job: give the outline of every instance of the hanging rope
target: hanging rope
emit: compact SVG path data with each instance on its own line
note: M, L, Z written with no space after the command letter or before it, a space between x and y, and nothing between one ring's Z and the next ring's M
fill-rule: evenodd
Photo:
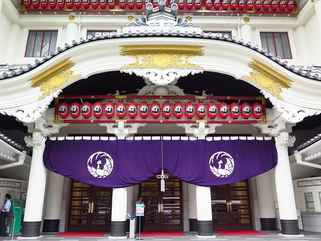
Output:
M164 160L163 145L163 138L161 138L161 169L162 167L161 173L160 190L161 192L165 192L165 181L164 166Z

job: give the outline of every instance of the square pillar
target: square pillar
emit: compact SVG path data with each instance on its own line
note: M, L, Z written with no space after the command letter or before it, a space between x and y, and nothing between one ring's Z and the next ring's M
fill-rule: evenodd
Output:
M211 192L210 187L198 186L197 185L195 189L196 197L196 205L197 225L198 235L201 236L212 236L214 227L213 226L212 213L211 196Z
M127 238L126 236L127 212L127 188L113 188L112 201L112 205L111 226L111 232L110 237L113 238Z

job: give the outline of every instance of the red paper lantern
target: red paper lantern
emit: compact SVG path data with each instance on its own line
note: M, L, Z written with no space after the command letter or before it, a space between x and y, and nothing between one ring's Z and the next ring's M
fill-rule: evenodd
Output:
M72 1L74 2L73 8L79 10L81 7L81 0L76 0Z
M103 114L103 104L99 102L96 102L93 106L93 113L94 117L98 118L99 119Z
M23 0L23 5L27 10L31 9L31 4L32 6L31 1L32 0Z
M105 104L104 107L104 112L107 118L111 118L113 117L115 112L114 108L115 108L113 103L109 102Z
M115 1L113 0L108 0L108 5L109 9L113 9L115 6Z
M57 4L56 0L49 0L48 3L49 8L53 10L54 9L56 8L56 4Z
M246 9L249 11L252 11L254 8L254 0L249 0L246 5Z
M149 113L149 105L146 103L141 103L139 107L139 116L140 114L141 118L146 119L148 117Z
M91 0L91 8L93 9L97 9L99 5L98 0Z
M179 0L178 3L178 7L181 11L182 10L185 8L185 1L183 0Z
M66 103L62 103L60 104L59 104L57 109L58 115L60 118L65 119L68 115L69 113L68 108L68 104Z
M57 0L56 8L59 10L63 10L65 6L65 4L64 0Z
M193 103L190 102L186 104L185 107L185 114L188 119L192 119L194 117L195 113L195 109Z
M80 115L80 108L81 110L80 104L75 102L74 104L73 102L70 106L70 114L72 118L78 118Z
M127 106L127 111L128 115L130 118L134 118L136 117L138 112L137 107L135 103L129 103Z
M186 9L188 10L192 10L193 8L193 1L191 0L187 0L187 2L185 6Z
M159 117L161 113L161 111L160 104L156 102L153 102L151 105L151 114L154 119L160 118Z
M208 112L208 116L210 119L214 119L217 115L218 111L218 109L216 105L217 104L211 103L207 105L209 106L207 108Z
M47 9L48 4L47 0L40 0L40 8L43 10Z
M183 114L184 114L183 111L184 107L182 103L175 103L174 108L174 116L178 119L182 118Z
M40 7L40 1L38 0L32 0L31 5L31 9L39 9Z
M195 4L193 5L195 5L195 9L197 10L201 9L202 5L202 4L201 0L195 0Z
M84 9L88 9L90 7L90 3L89 0L82 0L82 8Z
M229 108L227 104L223 103L221 105L220 103L219 110L219 116L223 119L227 118L229 114Z
M227 10L229 9L231 5L230 6L229 0L223 0L222 7L222 9L226 11Z
M238 1L237 0L232 0L231 2L231 7L230 5L231 9L231 10L236 11L234 10L238 10Z
M92 104L87 102L86 102L82 104L81 109L81 115L85 118L87 119L91 117L92 113Z
M127 4L125 0L119 0L119 6L121 9L125 9L127 6Z
M239 3L238 8L240 12L244 11L246 7L246 5L245 0L240 0Z
M230 116L234 119L235 119L239 118L241 113L241 109L240 105L236 103L232 103L230 106Z
M205 5L205 6L207 10L211 10L213 6L212 0L206 0Z
M241 114L244 119L248 119L251 115L252 113L252 109L251 105L247 103L243 103L241 106Z
M137 0L135 4L135 8L138 9L142 9L143 7L144 6L142 1L141 0Z
M126 115L126 108L125 104L120 102L121 103L117 103L116 106L116 116L119 118L124 118Z
M259 103L254 103L253 106L253 114L254 118L259 119L263 116L263 106Z
M205 104L201 103L198 103L196 106L196 113L198 117L198 118L203 119L206 115L206 108Z
M131 10L133 9L135 4L134 5L134 0L127 0L128 4L127 3L127 8Z
M73 9L73 0L65 0L65 7L69 9Z
M165 116L163 117L167 119L171 117L172 113L172 105L169 103L164 103L162 107L162 115Z
M99 0L99 8L103 10L107 8L108 5L107 0Z

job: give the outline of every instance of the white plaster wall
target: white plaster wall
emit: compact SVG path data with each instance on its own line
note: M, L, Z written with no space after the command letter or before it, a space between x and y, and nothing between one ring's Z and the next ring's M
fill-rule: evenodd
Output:
M316 15L317 14L314 14L305 25L306 46L305 52L306 50L307 52L309 57L308 58L309 64L320 65L321 65L321 57L320 59L321 53L321 43L320 45L321 39L321 31L320 24Z
M5 53L8 46L8 34L10 31L11 27L11 23L7 16L4 13L0 12L0 64L8 63L7 62L7 57Z

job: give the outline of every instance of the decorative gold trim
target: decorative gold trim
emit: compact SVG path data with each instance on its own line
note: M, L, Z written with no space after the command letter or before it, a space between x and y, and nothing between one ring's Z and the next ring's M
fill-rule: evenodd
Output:
M277 72L273 69L264 64L257 60L253 60L249 65L249 66L252 70L248 76L243 77L243 79L266 91L272 95L280 99L282 99L281 94L283 89L285 89L290 88L293 81L290 80L290 79L283 75Z
M193 64L189 62L190 57L203 55L203 51L202 46L196 45L125 45L121 46L120 55L127 56L131 56L135 57L135 62L127 65L121 69L161 69L161 70L168 69L202 69L199 65Z
M63 88L66 84L67 83L71 82L76 79L80 75L75 75L73 70L72 72L71 68L75 65L74 64L70 59L66 59L59 63L46 70L32 78L31 83L32 81L32 87L40 87L40 89L43 94L43 96L48 96L50 95L57 90Z

